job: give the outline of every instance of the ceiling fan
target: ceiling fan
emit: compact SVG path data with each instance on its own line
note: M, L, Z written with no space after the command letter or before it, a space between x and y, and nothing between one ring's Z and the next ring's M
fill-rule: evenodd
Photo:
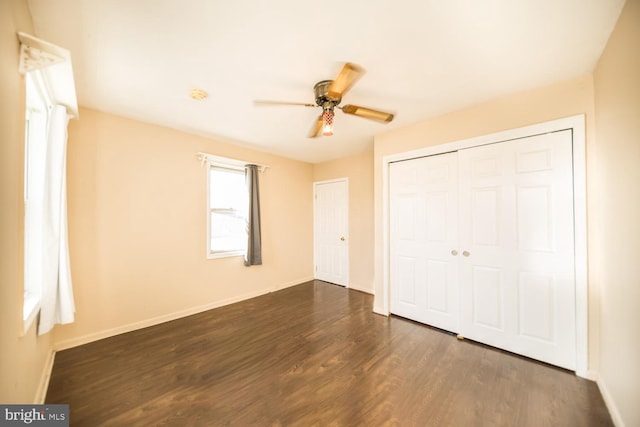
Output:
M385 123L391 122L394 118L394 114L376 110L356 105L348 105L340 106L343 96L365 73L364 69L357 65L352 63L345 63L341 71L334 80L324 80L314 84L315 104L311 103L271 101L257 100L254 104L263 105L299 105L309 107L321 107L323 111L313 124L308 136L314 138L321 136L331 136L333 132L334 109L340 109L344 113L353 115Z

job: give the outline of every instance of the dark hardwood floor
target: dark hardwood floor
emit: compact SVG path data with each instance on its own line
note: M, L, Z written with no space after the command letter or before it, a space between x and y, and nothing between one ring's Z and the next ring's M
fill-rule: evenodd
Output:
M372 313L372 296L314 280L288 289L163 324L120 335L57 353L46 403L70 403L71 426L295 426L606 426L612 423L596 384L559 369L472 342L458 340L453 336L398 317L387 318Z

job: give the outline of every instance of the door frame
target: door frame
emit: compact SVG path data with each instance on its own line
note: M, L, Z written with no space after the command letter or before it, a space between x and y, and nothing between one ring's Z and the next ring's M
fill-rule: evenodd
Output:
M350 288L350 257L349 224L349 180L347 176L343 178L340 178L313 182L313 249L314 279L317 279L318 252L317 243L317 222L316 191L318 186L321 185L343 182L346 187L345 195L346 199L346 205L344 223L346 227L345 233L347 241L348 249L346 252L346 279L344 284L339 284L346 288Z
M382 270L383 294L375 297L374 312L387 316L390 315L390 260L389 171L390 163L450 152L473 147L565 130L572 130L574 217L576 304L576 375L588 378L588 310L587 253L587 214L586 191L586 158L585 115L581 114L569 117L504 131L457 141L384 156L382 160L382 177L383 181L382 194L382 237L383 259Z

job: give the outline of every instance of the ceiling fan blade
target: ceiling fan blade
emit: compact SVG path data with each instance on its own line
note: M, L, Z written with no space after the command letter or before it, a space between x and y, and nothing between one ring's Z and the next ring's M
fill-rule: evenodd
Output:
M316 120L313 125L308 135L309 138L314 138L318 137L322 134L323 120L322 113Z
M363 76L365 72L363 68L355 64L349 63L345 63L342 69L330 86L328 90L328 95L330 98L339 99Z
M350 114L369 119L387 123L392 121L394 117L394 114L371 109L365 107L354 105L346 105L341 107L342 111L347 114Z
M262 100L254 100L254 105L279 105L283 106L290 105L302 106L313 107L317 107L317 105L316 104L297 102L278 101Z

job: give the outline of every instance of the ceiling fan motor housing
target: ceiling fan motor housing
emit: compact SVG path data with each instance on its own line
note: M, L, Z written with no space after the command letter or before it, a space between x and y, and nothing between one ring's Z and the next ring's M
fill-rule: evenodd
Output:
M315 97L315 101L317 105L321 107L325 110L333 110L334 107L340 104L341 100L341 97L330 97L328 93L329 92L329 88L333 82L333 80L324 80L315 84L314 89Z

